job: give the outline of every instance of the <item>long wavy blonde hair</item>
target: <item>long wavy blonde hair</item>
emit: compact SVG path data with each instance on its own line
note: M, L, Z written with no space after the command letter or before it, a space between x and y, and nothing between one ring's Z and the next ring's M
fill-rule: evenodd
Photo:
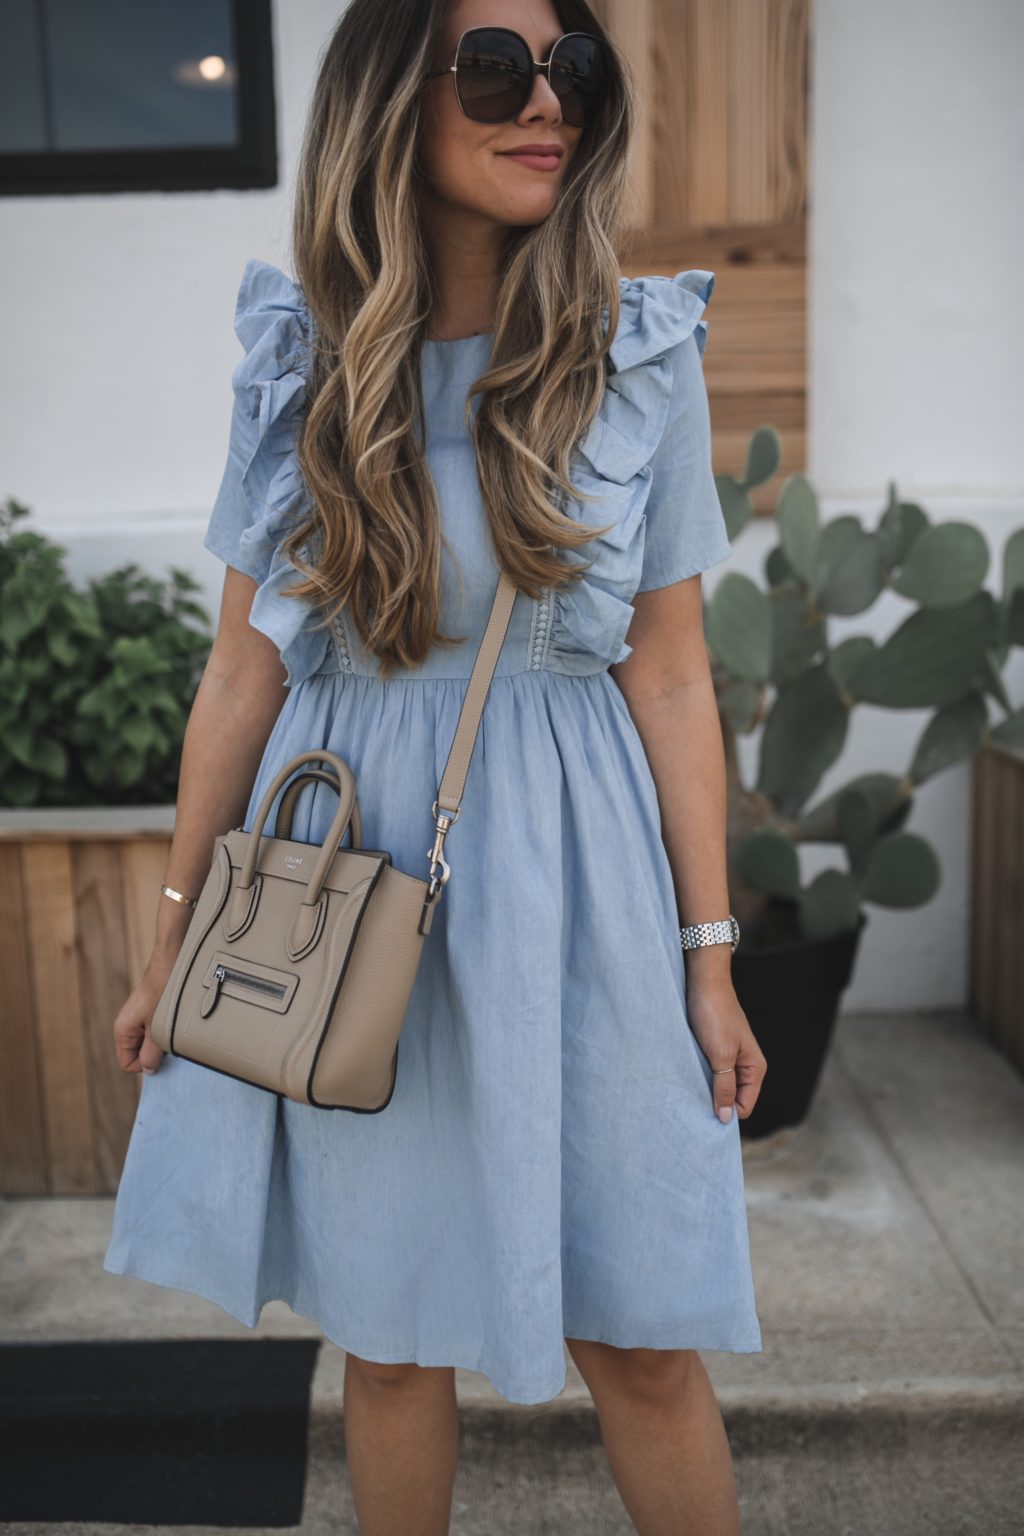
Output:
M438 293L418 211L422 87L427 73L439 60L448 0L352 0L324 48L305 131L293 217L293 266L313 319L308 399L296 452L312 509L286 539L283 551L305 578L288 591L323 608L327 625L344 606L382 672L419 665L434 645L455 646L467 638L441 633L441 530L436 494L417 428L424 410L418 361ZM623 226L635 86L593 12L582 0L556 0L554 7L564 31L590 31L610 43L610 85L598 119L582 131L553 212L535 227L510 227L501 263L491 364L472 386L481 399L472 428L480 483L497 559L514 582L534 599L544 587L580 579L584 566L558 557L593 538L597 529L567 516L562 498L583 495L569 480L570 455L599 408L606 380L606 352L619 320L619 262L615 253Z

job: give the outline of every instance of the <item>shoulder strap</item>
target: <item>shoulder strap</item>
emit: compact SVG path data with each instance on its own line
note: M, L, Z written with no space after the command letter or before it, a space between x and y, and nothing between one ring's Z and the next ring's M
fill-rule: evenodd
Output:
M471 673L453 741L432 810L435 818L435 837L430 853L431 884L426 904L428 910L449 878L450 868L444 857L444 841L448 831L457 818L484 706L510 620L518 588L503 570L500 576L491 611Z
M453 742L438 791L436 806L454 819L458 813L470 761L475 745L482 713L510 620L518 588L502 570L489 617L472 670Z

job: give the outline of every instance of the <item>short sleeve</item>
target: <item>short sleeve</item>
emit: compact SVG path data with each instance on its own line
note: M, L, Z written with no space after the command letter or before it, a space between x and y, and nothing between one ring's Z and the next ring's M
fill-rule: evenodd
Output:
M272 639L280 650L289 686L295 686L321 666L330 641L313 605L289 592L299 573L283 549L286 538L311 508L298 460L297 445L305 410L311 355L312 316L298 287L283 271L265 261L251 260L245 267L236 303L235 330L245 352L231 376L234 394L226 462L202 543L211 553L257 582L248 623ZM308 539L301 548L303 558L309 558L312 546Z
M296 441L305 402L309 323L308 311L297 285L276 266L253 259L245 267L237 297L234 326L245 353L232 373L233 401L225 465L202 543L210 552L262 585L270 576L277 547L302 507L295 455Z
M272 549L264 543L256 544L242 542L247 532L251 534L254 524L253 506L244 489L244 477L252 452L252 430L246 398L235 393L228 439L227 459L203 541L205 547L229 566L239 570L261 584L268 578Z
M673 345L666 354L672 368L672 395L667 423L651 460L652 482L646 505L643 563L638 592L663 587L701 572L727 559L733 551L714 480L709 403L703 369L706 324L701 320L686 338Z

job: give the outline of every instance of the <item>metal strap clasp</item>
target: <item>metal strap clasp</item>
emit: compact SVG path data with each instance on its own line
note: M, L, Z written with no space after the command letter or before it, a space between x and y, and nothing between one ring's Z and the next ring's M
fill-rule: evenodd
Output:
M444 844L447 833L459 816L461 808L457 808L454 812L439 810L436 798L432 805L432 812L435 818L435 833L433 845L428 851L430 861L430 883L427 899L432 900L439 894L450 878L451 868L444 856Z

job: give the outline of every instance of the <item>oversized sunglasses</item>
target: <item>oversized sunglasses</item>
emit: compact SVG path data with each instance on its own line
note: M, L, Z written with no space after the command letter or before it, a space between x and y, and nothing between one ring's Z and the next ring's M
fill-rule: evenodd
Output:
M454 63L447 68L430 72L428 79L452 73L458 102L463 113L473 121L494 124L512 120L522 112L532 94L536 73L546 72L548 83L558 99L565 124L582 128L592 121L603 97L608 77L606 50L602 39L584 32L567 33L555 41L545 62L534 60L529 45L516 31L500 27L477 27L466 30L459 39Z

